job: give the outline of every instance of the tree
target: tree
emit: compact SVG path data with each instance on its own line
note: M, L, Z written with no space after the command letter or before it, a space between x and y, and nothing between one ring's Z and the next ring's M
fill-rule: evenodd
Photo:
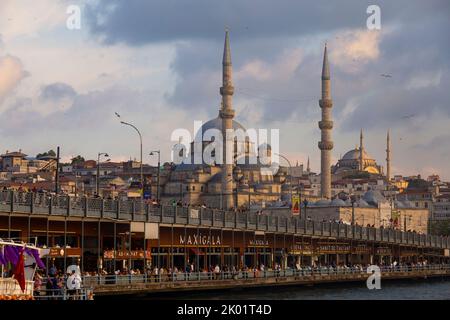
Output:
M444 220L442 221L435 221L431 222L430 229L430 233L433 235L449 236L450 234L450 221Z
M77 155L77 156L71 159L71 164L74 165L79 164L85 162L85 160L81 155Z
M42 153L37 154L36 157L38 159L44 157L48 157L48 156L52 157L56 157L56 154L54 150L49 150L49 151Z

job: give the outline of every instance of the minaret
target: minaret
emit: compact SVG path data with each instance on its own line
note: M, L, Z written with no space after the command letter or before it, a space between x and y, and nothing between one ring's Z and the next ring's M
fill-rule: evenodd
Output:
M387 167L386 175L386 179L389 184L390 178L390 173L391 175L390 168L390 133L388 129L387 136L387 141L386 158L386 169Z
M234 88L232 82L232 68L230 48L228 31L226 29L223 58L223 83L219 93L222 95L222 107L219 113L219 115L222 120L222 133L224 141L223 148L222 180L222 193L223 195L222 202L223 209L229 209L234 207L233 194L233 138L229 133L227 136L227 130L231 131L233 127L232 124L234 116L234 112L232 104L232 96L234 92Z
M322 119L319 123L319 127L321 130L321 140L318 144L319 148L321 151L321 197L329 199L331 198L331 151L333 148L333 143L331 139L331 130L333 127L333 122L331 119L331 109L332 107L331 92L330 73L327 52L327 46L325 45L323 60L322 77L322 98L319 100L319 104L322 110Z
M359 157L359 170L362 171L364 170L364 156L363 137L363 132L361 128L360 135L360 140Z
M308 155L307 164L307 173L310 173L310 160Z

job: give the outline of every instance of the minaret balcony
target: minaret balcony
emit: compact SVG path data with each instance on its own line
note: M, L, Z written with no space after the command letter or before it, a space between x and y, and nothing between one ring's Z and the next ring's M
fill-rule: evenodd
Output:
M222 96L227 95L233 95L234 93L234 87L231 85L225 85L220 88L220 93Z
M332 141L320 141L318 144L319 149L322 150L332 150L334 145Z
M331 121L321 120L323 121L319 121L319 127L322 131L322 129L327 129L329 130L333 128L333 121Z
M232 109L221 109L219 113L220 118L225 119L233 119L235 115L235 111Z
M334 105L333 104L331 99L320 99L319 102L320 107L323 108L330 108Z

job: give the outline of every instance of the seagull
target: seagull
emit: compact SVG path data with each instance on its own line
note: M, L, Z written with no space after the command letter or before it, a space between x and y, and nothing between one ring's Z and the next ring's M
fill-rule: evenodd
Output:
M392 76L388 74L381 74L382 77L391 78L392 78Z
M116 112L115 113L115 114L118 118L122 117Z
M406 119L414 117L416 114L409 114L411 115L403 116L402 119Z

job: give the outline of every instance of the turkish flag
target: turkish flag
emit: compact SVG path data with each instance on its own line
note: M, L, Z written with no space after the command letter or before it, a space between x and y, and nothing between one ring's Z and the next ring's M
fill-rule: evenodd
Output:
M20 250L18 262L15 269L14 273L14 277L18 282L23 293L25 290L25 277L24 262L24 258L23 254L24 250L23 248Z

